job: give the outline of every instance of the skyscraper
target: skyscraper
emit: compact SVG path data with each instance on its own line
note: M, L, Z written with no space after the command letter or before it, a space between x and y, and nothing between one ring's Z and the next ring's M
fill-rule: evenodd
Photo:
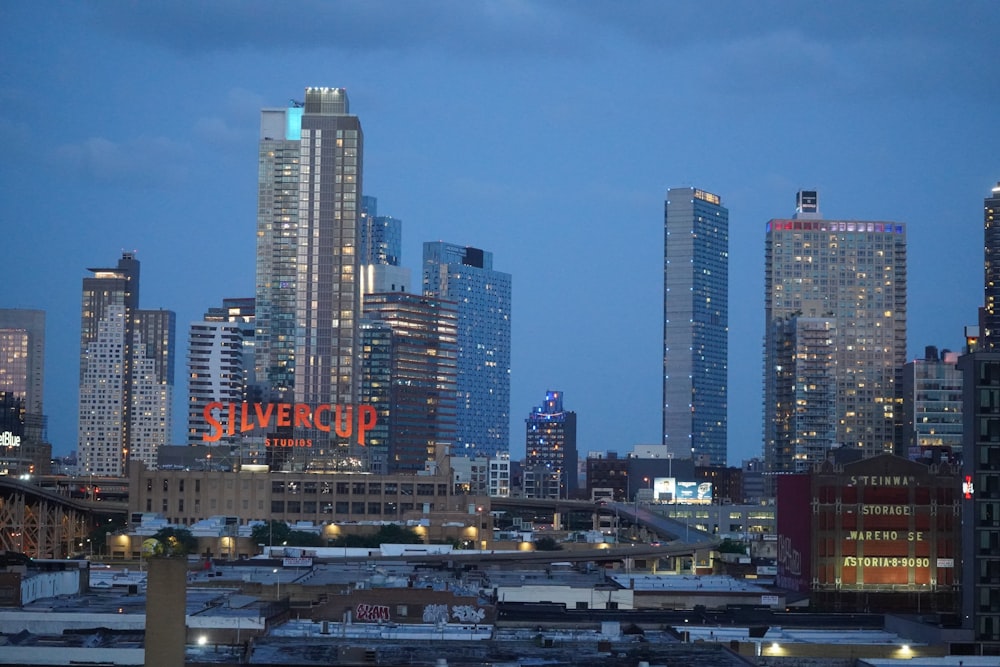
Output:
M985 286L985 298L982 327L982 350L1000 350L1000 217L997 213L1000 209L1000 181L992 190L990 195L984 199L984 220L985 240L984 244Z
M930 464L942 460L961 461L963 432L962 399L963 377L957 366L959 354L948 350L939 350L934 346L926 346L924 358L911 360L904 365L901 387L903 414L903 435L899 454L912 460Z
M964 627L972 629L974 641L1000 643L1000 494L1000 361L1000 331L997 327L1000 263L1000 181L984 201L984 235L985 259L983 324L978 348L960 357L959 365L963 378L963 471L962 541L964 549L962 571L962 616Z
M133 253L125 252L114 268L91 268L93 276L84 278L82 299L78 452L81 469L91 474L115 476L124 475L129 458L141 458L148 467L156 467L155 450L167 442L170 430L173 375L174 335L174 314L169 311L140 311L138 307L140 266Z
M22 472L45 473L51 456L51 448L46 441L43 407L45 335L45 312L38 310L14 309L0 309L0 474L16 474Z
M900 381L906 353L906 234L904 223L822 219L816 191L799 191L793 219L773 219L767 223L765 251L765 339L764 456L769 473L802 470L825 458L826 451L834 445L859 449L864 457L893 452L901 424ZM834 401L836 431L828 435L822 419L811 419L827 413L831 396ZM829 375L834 385L824 384Z
M551 498L568 498L578 487L577 421L575 412L564 410L562 391L547 391L543 403L533 408L526 420L526 449L525 474L530 473L536 483L532 486L534 497ZM555 484L546 484L549 479Z
M679 457L707 457L711 465L725 465L727 456L728 289L728 212L717 195L696 188L674 188L667 191L664 220L663 444Z
M492 253L479 249L440 242L425 242L423 248L423 294L457 302L458 308L457 428L453 455L493 456L509 450L511 320L511 275L493 269Z
M380 216L377 212L377 198L364 195L359 225L360 282L362 294L412 291L411 270L400 266L402 239L402 220L388 216Z
M0 391L20 400L27 414L43 415L44 363L45 341L45 312L38 310L14 309L0 309Z
M457 348L456 332L457 314L454 303L430 297L397 292L366 295L364 299L365 321L362 328L362 401L375 407L378 418L367 448L372 472L387 474L425 470L427 462L446 454L453 441L455 429L455 400Z
M304 102L294 102L290 108L262 110L259 159L259 198L257 232L257 378L267 383L271 400L283 399L310 405L331 404L351 405L357 401L360 377L357 368L360 304L359 219L362 187L363 135L358 117L350 115L347 94L343 88L306 88ZM333 442L327 432L294 433L315 443L311 457L344 457L346 442Z

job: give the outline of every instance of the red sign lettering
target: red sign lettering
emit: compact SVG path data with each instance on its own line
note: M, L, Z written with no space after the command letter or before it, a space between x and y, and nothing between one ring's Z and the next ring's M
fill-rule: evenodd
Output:
M377 414L374 407L369 405L336 405L322 404L313 409L310 405L285 403L271 404L229 403L211 402L204 408L203 417L211 430L202 437L204 442L217 442L224 434L232 436L236 433L237 421L240 433L258 429L267 429L271 427L273 416L276 427L313 428L323 432L330 432L332 424L336 436L349 439L356 431L356 440L359 445L365 446L365 434L376 426ZM312 446L311 440L295 439L271 439L269 446ZM224 415L225 427L220 420Z

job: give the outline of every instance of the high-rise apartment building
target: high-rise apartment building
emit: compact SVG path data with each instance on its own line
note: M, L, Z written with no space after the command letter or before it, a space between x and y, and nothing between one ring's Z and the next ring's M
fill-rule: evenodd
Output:
M924 358L912 360L904 365L901 388L903 411L903 437L899 454L912 460L930 464L942 460L960 461L962 456L963 425L962 406L963 376L957 365L959 354L948 350L939 351L935 346L926 346Z
M357 401L360 378L357 368L360 306L359 218L361 207L363 160L363 135L358 117L350 114L347 93L343 88L306 88L304 101L284 109L262 110L259 157L259 196L257 232L256 324L257 378L269 387L268 398L316 406L323 404L353 405ZM309 457L347 459L348 441L319 430L297 431L292 436L313 442Z
M78 458L82 471L97 475L119 476L125 474L129 458L141 458L148 467L155 467L155 449L167 443L170 432L175 324L174 315L171 311L140 311L138 307L140 266L133 253L125 252L114 268L91 268L93 275L83 279L78 436Z
M578 487L577 421L575 412L563 409L563 393L558 391L547 391L543 403L533 408L526 420L526 450L525 471L532 471L537 482L533 488L533 494L527 497L554 498L568 498ZM553 480L554 484L546 484L547 480Z
M493 269L492 252L441 242L425 242L423 248L423 294L458 303L457 426L452 455L487 456L494 457L509 450L511 321L511 275Z
M682 456L706 457L712 465L725 465L727 457L728 290L728 210L722 206L720 196L695 188L672 188L666 195L664 223L663 445Z
M836 361L836 319L827 317L806 317L793 314L788 317L771 321L769 330L773 346L773 388L776 405L795 407L781 411L783 419L773 424L775 441L785 444L774 451L771 461L773 469L788 472L809 472L815 463L824 459L827 453L836 443L837 406Z
M966 627L971 629L975 640L990 644L991 655L1000 649L1000 346L997 342L1000 332L996 320L1000 270L1000 188L1000 181L984 201L985 262L983 323L978 342L968 335L970 351L958 359L963 376L963 501L962 542L964 547L962 573L963 602L961 615Z
M129 458L143 461L147 467L155 467L159 448L170 444L173 406L176 322L175 312L166 310L138 310L133 345L133 368L131 398L131 442Z
M51 449L46 440L43 406L45 334L45 312L38 310L16 309L0 309L0 474L16 474L20 472L47 472L47 465L51 456Z
M188 344L188 385L189 391L187 441L189 445L205 445L204 435L211 435L212 428L205 416L205 408L212 403L226 404L259 401L253 390L254 299L225 299L222 307L210 308L201 321L190 324ZM243 434L224 434L214 444L237 445ZM216 422L222 420L219 408L211 412Z
M901 420L899 383L906 355L906 229L903 223L891 222L822 219L816 191L799 191L795 216L791 219L773 219L767 223L765 250L765 335L764 458L768 473L799 471L826 457L822 444L827 438L823 424L832 395L835 402L835 433L830 444L857 449L865 456L894 452ZM823 383L832 370L833 387Z
M455 400L457 349L457 314L454 303L430 297L405 293L393 292L365 295L364 300L365 321L362 326L362 402L376 408L377 422L368 440L369 470L383 474L426 470L427 463L447 454L455 434Z

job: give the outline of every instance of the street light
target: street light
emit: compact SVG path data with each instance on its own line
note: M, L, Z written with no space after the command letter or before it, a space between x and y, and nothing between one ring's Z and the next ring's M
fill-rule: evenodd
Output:
M276 586L277 584L276 593L276 600L280 600L280 576L278 568L274 568L272 572L276 575Z

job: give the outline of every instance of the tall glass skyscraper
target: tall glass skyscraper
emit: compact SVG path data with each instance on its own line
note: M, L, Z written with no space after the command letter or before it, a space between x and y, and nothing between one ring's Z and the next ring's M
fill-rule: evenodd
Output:
M493 457L509 451L511 321L511 275L494 270L492 253L480 249L441 242L425 242L423 246L423 294L456 302L458 311L458 352L456 417L457 427L452 455Z
M825 458L827 450L835 446L857 448L864 457L893 452L900 435L902 418L900 385L906 352L906 231L904 223L822 219L816 191L799 191L795 216L791 219L773 219L767 223L765 252L764 453L766 470L773 473L800 471ZM834 430L824 426L831 398L834 404Z
M695 188L673 188L668 190L665 206L664 229L663 443L675 456L701 458L709 465L727 465L728 291L728 210L722 206L720 196Z
M256 344L258 381L268 383L270 399L314 405L327 404L352 405L358 401L360 376L357 370L360 306L359 220L362 188L363 136L358 117L350 115L346 91L341 88L306 88L304 101L284 109L262 110L259 158L259 198L257 231ZM347 457L347 441L330 440L334 435L316 431L291 434L295 438L309 439L315 444L308 457Z
M425 296L396 292L369 294L364 297L365 321L362 326L362 401L376 408L379 421L370 436L368 450L371 471L383 474L426 470L427 463L447 454L454 437L455 417L457 338L456 334L457 314L454 303Z

